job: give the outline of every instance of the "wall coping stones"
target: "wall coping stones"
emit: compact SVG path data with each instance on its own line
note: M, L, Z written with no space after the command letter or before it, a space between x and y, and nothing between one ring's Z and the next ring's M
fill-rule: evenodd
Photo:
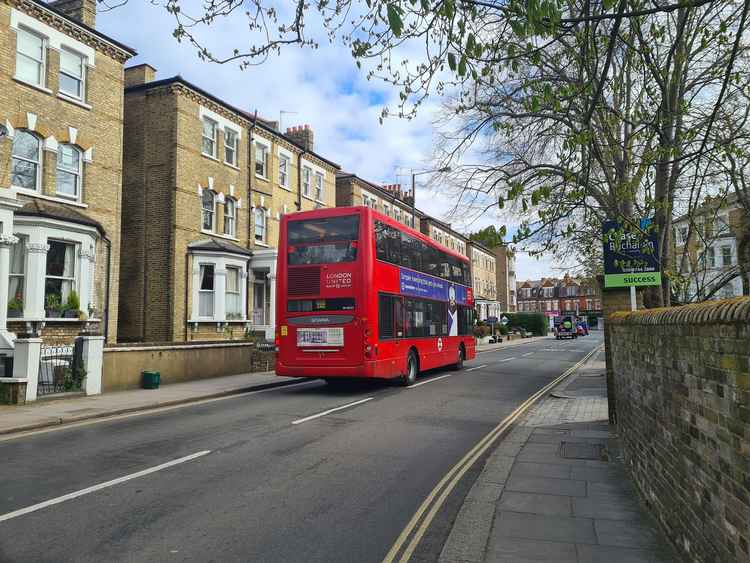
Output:
M731 299L691 304L681 306L650 309L638 311L622 311L613 313L608 317L608 322L618 324L651 325L689 325L750 323L750 297L737 297Z

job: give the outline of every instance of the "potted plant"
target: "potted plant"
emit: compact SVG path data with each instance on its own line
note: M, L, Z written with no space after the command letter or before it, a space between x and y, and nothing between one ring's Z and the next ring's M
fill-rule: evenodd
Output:
M19 318L23 316L23 312L24 306L23 298L18 295L10 300L8 304L8 318Z
M46 296L45 305L45 313L48 318L60 318L62 306L60 296L56 294L50 294Z
M63 316L65 318L71 318L75 319L80 317L80 300L78 295L76 291L72 290L69 295L66 303L64 307Z

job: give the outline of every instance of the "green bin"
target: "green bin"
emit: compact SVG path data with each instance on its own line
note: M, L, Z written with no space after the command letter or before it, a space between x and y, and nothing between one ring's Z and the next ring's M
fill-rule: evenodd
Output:
M158 389L160 384L160 372L154 371L142 371L142 387L145 389Z

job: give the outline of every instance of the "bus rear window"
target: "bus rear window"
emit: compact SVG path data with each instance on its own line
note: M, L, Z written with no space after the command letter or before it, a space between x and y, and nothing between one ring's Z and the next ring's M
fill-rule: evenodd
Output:
M288 265L298 265L350 262L355 261L357 256L357 241L359 237L359 215L354 215L317 219L289 221L287 225L288 253Z

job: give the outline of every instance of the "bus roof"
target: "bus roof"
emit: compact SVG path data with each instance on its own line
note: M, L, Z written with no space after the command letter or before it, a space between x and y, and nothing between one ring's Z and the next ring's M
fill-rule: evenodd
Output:
M417 238L423 242L459 259L468 263L470 258L445 246L417 230L405 225L386 215L366 206L349 206L345 207L324 208L307 211L297 212L285 216L282 218L292 221L314 218L318 218L342 216L350 214L354 211L373 215L376 219L381 220L392 226L397 228Z

